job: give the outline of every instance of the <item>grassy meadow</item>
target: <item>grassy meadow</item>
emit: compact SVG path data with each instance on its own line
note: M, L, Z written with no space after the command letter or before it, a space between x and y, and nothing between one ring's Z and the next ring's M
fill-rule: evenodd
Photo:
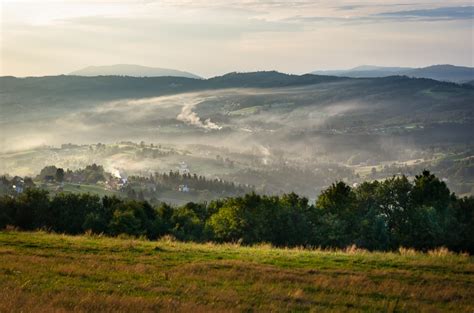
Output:
M395 253L370 253L352 248L344 251L329 251L294 249L279 249L264 245L250 247L228 244L209 244L183 243L166 238L159 241L150 241L126 238L111 238L91 235L71 236L41 232L2 231L0 238L0 312L140 312L161 311L226 312L277 312L281 311L308 312L474 312L474 258L439 250L424 254L405 249Z

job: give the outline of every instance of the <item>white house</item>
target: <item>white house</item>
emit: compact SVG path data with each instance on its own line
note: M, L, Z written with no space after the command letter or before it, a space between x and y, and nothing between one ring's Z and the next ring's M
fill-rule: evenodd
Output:
M189 187L186 185L179 185L178 189L180 192L184 192L186 193L190 191Z

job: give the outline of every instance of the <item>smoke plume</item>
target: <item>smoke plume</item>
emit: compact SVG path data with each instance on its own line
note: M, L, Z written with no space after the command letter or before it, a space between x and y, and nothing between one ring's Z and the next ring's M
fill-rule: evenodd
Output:
M181 112L177 117L177 120L181 121L187 124L192 125L206 129L213 130L218 130L222 129L222 127L211 121L210 118L207 119L203 122L193 109L195 105L196 104L193 103L189 104L185 104Z

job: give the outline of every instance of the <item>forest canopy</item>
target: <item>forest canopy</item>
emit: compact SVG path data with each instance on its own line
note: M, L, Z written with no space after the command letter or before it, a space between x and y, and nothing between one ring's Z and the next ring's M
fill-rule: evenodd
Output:
M250 193L240 197L231 197L203 203L190 202L182 206L173 207L165 203L154 207L146 201L88 194L61 193L51 196L47 191L31 187L16 196L7 195L0 198L0 229L10 225L24 230L45 229L60 233L79 234L88 231L110 235L127 234L155 239L165 235L171 235L182 241L238 242L244 244L269 243L276 246L296 246L334 248L342 248L351 245L370 250L392 250L403 247L425 250L443 246L455 251L474 252L474 197L460 198L450 191L444 182L428 171L424 171L411 180L404 176L395 176L382 181L375 180L352 187L341 181L336 182L320 193L314 205L309 200L294 193L273 196Z

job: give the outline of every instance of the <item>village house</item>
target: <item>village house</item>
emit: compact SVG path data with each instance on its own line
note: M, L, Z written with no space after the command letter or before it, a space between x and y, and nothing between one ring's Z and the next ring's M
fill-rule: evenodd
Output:
M182 192L187 193L190 191L189 187L186 185L179 185L178 190L178 191Z

